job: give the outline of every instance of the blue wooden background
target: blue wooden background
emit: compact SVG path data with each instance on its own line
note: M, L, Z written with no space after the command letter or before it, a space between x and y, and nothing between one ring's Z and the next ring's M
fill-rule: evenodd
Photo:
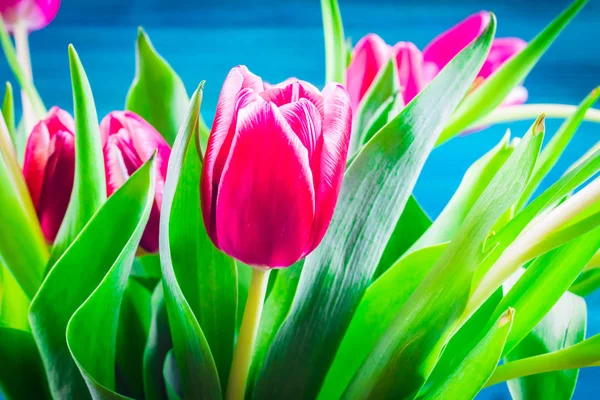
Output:
M48 106L56 104L71 111L72 105L66 45L73 43L78 51L90 78L100 118L110 111L123 108L125 95L134 75L134 41L138 24L146 29L156 47L180 75L191 93L200 80L206 80L203 114L208 123L212 120L221 83L231 66L244 64L268 81L275 83L293 75L321 86L324 82L324 55L319 0L213 0L65 0L56 21L44 31L34 33L30 38L36 85ZM569 0L459 0L455 1L413 0L339 0L346 33L355 42L366 33L376 32L388 42L413 41L421 48L438 33L472 13L484 9L494 11L498 17L498 36L517 36L529 40L568 5ZM578 103L588 92L600 83L600 3L593 0L552 47L525 82L530 94L530 102ZM467 167L486 151L496 144L508 126L497 126L485 131L455 140L434 151L416 187L416 195L431 216L436 216L453 193ZM552 172L544 187L562 174L569 165L600 139L600 125L585 123L577 134L560 163ZM581 371L575 398L580 399L599 398L600 374L596 368ZM589 335L600 332L600 295L589 297ZM498 385L480 394L481 399L508 399L504 385ZM510 125L514 135L523 135L529 123L515 123ZM0 80L12 79L5 61L0 61ZM549 121L548 134L555 132L559 121Z

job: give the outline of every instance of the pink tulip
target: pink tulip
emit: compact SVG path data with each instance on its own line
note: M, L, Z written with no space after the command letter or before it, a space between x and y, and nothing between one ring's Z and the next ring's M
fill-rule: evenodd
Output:
M146 251L153 253L158 251L158 242L160 211L169 158L171 150L167 143L155 128L138 115L129 111L115 111L107 115L100 124L100 131L103 145L107 190L107 196L111 195L126 182L129 177L138 169L156 152L157 171L156 175L155 198L147 225L139 246Z
M41 29L48 25L55 17L60 6L60 0L0 0L0 14L4 21L9 32L14 32L14 27L18 24L24 24L28 31L32 31Z
M48 242L53 242L64 217L70 198L73 186L75 162L74 139L74 122L69 113L54 106L45 118L35 125L27 142L24 160L23 172L44 236Z
M351 110L349 96L341 85L330 84L321 92L305 82L296 80L265 90L261 78L253 74L243 65L231 70L224 83L218 103L217 110L205 157L201 186L202 210L207 231L214 244L224 252L250 265L268 268L287 267L308 254L320 243L331 220L338 196L344 172L351 128Z
M398 69L398 76L405 104L411 101L441 70L449 61L485 30L490 20L490 15L486 12L480 12L470 16L447 31L438 36L426 46L422 53L415 45L409 42L400 42L391 48L380 37L374 34L370 34L362 38L356 45L353 52L352 60L347 70L346 85L352 101L353 110L357 108L360 102L382 68L387 63L391 57L395 57ZM473 86L473 90L501 66L505 62L520 51L526 46L526 42L518 38L500 38L494 40L489 54ZM523 87L518 85L504 100L503 105L521 104L527 100L527 90Z

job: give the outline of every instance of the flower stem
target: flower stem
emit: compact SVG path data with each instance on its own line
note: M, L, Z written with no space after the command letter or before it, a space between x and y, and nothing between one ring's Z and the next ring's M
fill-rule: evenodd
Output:
M28 35L28 30L26 24L22 23L19 23L14 26L13 36L14 36L17 58L20 66L24 73L26 79L33 81ZM32 104L27 94L24 90L21 90L22 105L23 113L23 121L26 135L29 135L35 123L35 113L33 109Z
M554 118L565 119L571 116L577 110L577 106L561 104L525 104L522 105L499 107L485 117L475 122L469 129L476 129L500 123L534 119L538 118L543 112L547 118ZM584 120L593 122L600 123L600 110L591 108L585 114Z
M243 400L245 395L245 391L253 354L255 342L260 320L269 277L269 270L257 268L253 268L252 276L243 318L234 353L227 389L227 394L226 398L229 400Z

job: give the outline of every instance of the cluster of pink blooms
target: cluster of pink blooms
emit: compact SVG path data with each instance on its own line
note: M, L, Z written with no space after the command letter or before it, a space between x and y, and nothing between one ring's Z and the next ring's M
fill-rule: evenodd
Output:
M245 263L269 268L286 267L308 254L320 243L331 220L342 182L351 131L352 115L384 65L394 57L404 102L408 103L429 83L450 60L486 28L490 18L489 13L481 12L471 16L437 37L421 51L411 42L400 42L390 47L376 34L368 34L357 43L347 70L346 85L328 84L322 92L307 82L291 79L277 85L268 85L243 66L233 68L224 82L205 156L200 188L204 221L209 236L219 249ZM49 243L54 240L67 208L72 190L75 162L73 118L65 111L53 106L46 118L35 126L28 139L23 171L44 234ZM115 111L107 115L100 124L108 195L114 193L152 154L157 153L156 195L150 218L140 244L148 252L157 252L159 219L170 148L159 132L141 117L130 111ZM0 10L9 30L23 22L28 30L40 29L54 19L59 6L59 0L1 0ZM494 41L487 59L473 85L473 90L509 58L524 48L526 42L516 38L502 38ZM518 86L505 100L504 104L523 103L528 91Z

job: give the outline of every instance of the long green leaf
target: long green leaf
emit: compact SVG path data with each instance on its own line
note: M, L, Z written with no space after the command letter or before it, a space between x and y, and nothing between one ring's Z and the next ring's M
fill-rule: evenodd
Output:
M597 101L600 96L600 86L591 92L581 103L571 117L564 121L560 128L544 148L541 153L528 186L516 207L519 209L526 203L542 181L543 179L554 166L564 151L579 126L583 121L586 113L593 104Z
M269 350L255 389L255 398L304 398L316 396L356 308L369 283L387 243L410 195L423 165L433 146L444 123L470 86L488 51L494 34L495 24L492 17L492 23L482 35L463 51L396 117L376 134L360 151L346 172L338 204L328 231L321 244L306 260L291 313L279 330ZM286 375L286 380L281 379L282 370Z
M484 386L487 381L495 369L501 356L507 336L510 331L514 314L514 310L510 309L502 314L485 336L468 354L462 361L456 370L442 381L440 385L431 389L426 395L422 397L423 400L440 399L456 399L463 398L467 399L474 398Z
M120 311L116 347L117 378L115 391L124 395L135 398L144 398L143 362L144 352L148 339L152 315L152 309L151 302L152 292L136 279L129 279L123 297Z
M14 108L14 98L12 85L7 81L6 83L4 96L1 110L10 134L15 149L19 149L18 142L17 133L15 121Z
M127 95L125 107L141 116L156 128L170 145L172 145L180 127L185 121L189 100L185 87L181 79L167 62L158 54L144 30L140 26L136 42L136 75ZM200 132L201 140L206 143L209 131L204 122L200 119Z
M30 399L49 400L51 399L46 378L41 360L31 333L32 332L1 326L0 327L0 396L4 396L7 400Z
M319 395L320 400L340 398L355 373L379 339L393 321L408 299L430 270L447 247L447 242L429 247L422 248L403 257L389 269L367 289L355 313L337 352Z
M253 389L257 376L263 364L270 345L275 335L289 313L292 306L303 267L304 261L302 260L287 268L277 271L277 276L274 284L264 304L263 310L255 344L250 375L246 392L251 393Z
M586 0L576 0L528 44L526 48L502 65L493 75L488 78L474 91L467 96L453 115L451 121L447 124L438 141L442 143L450 139L467 128L479 119L484 117L500 105L512 89L523 81L541 57L562 31L588 1Z
M458 188L446 206L431 226L410 249L412 251L424 247L452 240L454 236L461 226L472 207L513 151L515 146L511 142L508 132L496 146L470 166L466 172Z
M400 90L400 85L395 58L391 57L388 63L381 69L367 92L366 92L353 117L352 132L349 148L349 157L351 157L371 138L366 136L369 127L368 124L384 102L394 94Z
M193 151L197 151L196 144L202 89L202 83L191 99L191 104L186 123L182 127L175 142L170 158L168 172L164 190L160 227L160 253L166 304L176 360L181 374L184 398L199 398L216 399L221 398L221 385L215 362L206 337L194 313L194 309L185 296L178 276L174 268L170 239L172 234L171 227L171 215L178 185L181 177L184 173L186 155ZM184 267L194 269L200 267L193 264ZM176 234L188 234L191 232L176 232ZM218 303L211 305L218 308ZM230 334L226 330L224 335Z
M484 263L478 267L473 285L477 285L506 248L514 241L528 224L538 215L556 204L567 195L600 171L600 148L586 158L580 163L568 172L530 203L522 210L502 229L486 243L486 249L490 249L489 254Z
M70 352L88 386L93 399L117 399L126 397L116 393L115 376L115 368L117 345L117 337L120 312L123 298L136 251L147 223L154 200L155 182L154 157L140 169L138 180L131 179L141 194L137 196L135 215L137 220L125 243L120 246L121 250L116 259L98 286L75 312L70 319L66 329L67 343ZM145 341L145 337L139 337L140 342ZM136 331L129 331L128 335L133 335ZM131 347L129 357L134 356Z
M321 0L321 4L325 44L326 74L326 82L337 82L343 84L345 83L346 63L347 54L346 51L346 46L341 16L337 0Z
M169 230L169 239L173 269L181 290L192 310L207 340L219 373L220 383L226 385L233 356L237 300L237 272L235 261L215 247L206 232L200 206L200 182L202 163L196 143L192 142L186 152L171 210Z
M527 269L523 275L510 290L499 304L495 314L499 314L503 307L513 307L517 313L511 332L507 341L505 355L513 348L536 326L568 289L595 253L600 247L600 227L591 232L564 245L536 259Z
M154 291L152 298L152 318L148 340L145 347L143 363L144 385L145 398L148 400L162 400L167 398L165 383L163 377L163 366L168 352L172 347L172 342L169 330L167 313L164 300L164 293L162 283L159 283Z
M90 398L90 394L79 370L69 351L66 334L68 322L76 311L105 278L115 263L126 265L121 257L132 250L131 239L135 231L144 225L142 220L146 217L149 200L153 195L152 162L148 162L131 176L129 180L107 200L52 268L30 306L30 324L47 372L52 395L61 399L83 399ZM92 339L86 335L76 335L70 339L70 346L78 345L73 341L81 341L80 346L88 346L96 351L95 363L107 374L114 373L114 362L110 365L111 370L107 371L107 363L114 359L115 345L104 347L95 347L89 340L100 343L116 339L105 331L103 336ZM100 302L110 307L106 312L117 319L119 308L110 304L111 295L105 295ZM90 326L94 320L103 325L111 325L107 320L91 318L84 322ZM109 377L102 376L98 381L102 383L108 382ZM121 297L115 292L114 297Z
M376 270L373 276L374 280L378 278L401 258L430 227L432 223L430 218L422 208L415 197L411 195L408 200L402 214L398 220L395 227L382 255Z
M0 193L0 232L3 232L0 242L0 260L15 278L29 299L33 298L43 279L44 269L48 259L48 250L39 224L34 213L32 221L32 212L27 211L34 208L29 197L22 198L18 187L19 183L15 181L12 171L5 156L0 151L0 182L2 186ZM18 235L9 233L14 231L18 226ZM23 204L24 199L29 204Z
M4 20L0 17L0 42L9 66L17 79L21 87L26 93L32 104L35 115L38 120L43 119L47 112L42 100L33 83L24 72L19 63L14 46L11 41L10 36L4 24Z
M15 279L6 268L0 262L0 326L4 326L24 330L29 330L28 317L28 309L30 302L28 298Z
M47 270L51 269L54 264L104 202L106 198L106 185L104 165L97 114L90 85L80 60L73 46L69 45L69 58L71 73L75 121L75 167L74 182L70 201L62 223L55 240Z
M175 357L174 351L171 349L167 354L164 361L164 365L162 371L163 380L164 380L166 388L167 398L170 400L181 400L182 398L181 392L182 394L181 382L178 368L177 363Z
M586 318L586 307L584 299L569 293L565 293L552 309L523 341L507 355L506 363L520 359L557 351L580 342L585 338ZM578 369L573 369L535 375L509 381L508 386L514 400L530 400L539 399L558 400L571 398L577 381Z
M343 397L350 398L361 396L368 398L414 398L431 372L440 354L460 320L470 295L472 279L478 266L485 257L482 248L494 224L516 201L525 187L534 166L543 138L543 124L539 120L532 127L477 201L447 249L408 300L355 375Z

